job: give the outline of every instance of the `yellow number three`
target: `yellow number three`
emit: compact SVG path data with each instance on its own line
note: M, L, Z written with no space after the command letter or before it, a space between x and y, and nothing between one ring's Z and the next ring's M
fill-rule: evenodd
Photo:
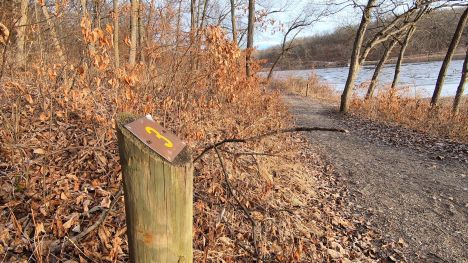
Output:
M168 148L173 148L173 143L168 139L162 135L155 129L151 127L145 127L146 132L149 134L154 133L158 139L161 139L165 141L165 146Z

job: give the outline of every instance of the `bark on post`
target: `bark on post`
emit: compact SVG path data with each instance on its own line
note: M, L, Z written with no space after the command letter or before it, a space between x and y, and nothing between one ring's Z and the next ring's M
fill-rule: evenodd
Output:
M468 45L466 49L466 54L463 65L462 74L459 85L457 89L457 90L453 105L453 112L454 114L458 113L462 97L463 97L464 89L465 84L468 78Z
M28 4L29 0L21 0L20 3L20 14L21 16L18 22L17 39L17 47L16 60L18 63L19 67L24 67L26 63L26 57L24 49L25 45L25 38L27 19Z
M253 47L254 26L255 20L255 0L249 0L248 11L248 26L247 41L247 45L246 66L246 76L249 77L251 76L251 54Z
M352 95L352 90L354 86L355 80L360 69L359 56L360 58L361 48L367 28L370 21L371 12L375 5L378 0L368 0L367 6L365 8L363 12L362 18L355 39L353 49L351 57L351 63L348 76L344 90L341 97L340 112L347 112L349 108L349 101Z
M468 19L468 7L467 7L461 17L457 26L456 30L452 39L445 57L440 70L434 91L431 101L431 106L436 107L438 103L443 85L449 65L451 61L456 48L460 40L466 24Z
M142 142L123 126L136 119L132 116L123 113L117 120L117 134L124 186L125 204L130 262L175 262L182 262L189 263L193 261L192 248L193 200L193 163L188 149L183 150L172 164L166 161Z
M130 44L129 59L129 63L130 65L134 65L136 61L137 44L138 40L138 24L139 4L139 0L131 0L131 12L130 31L131 29L130 38Z
M118 0L113 0L113 14L114 30L113 41L114 51L115 67L118 68L120 67L120 60L119 41L119 21L120 17L119 16L119 11Z
M392 50L395 46L398 40L394 39L386 49L383 55L377 65L374 71L368 90L365 99L368 99L372 97L374 93L378 80L381 70L385 64Z
M400 51L395 67L395 71L394 76L391 87L393 89L395 88L399 80L400 71L404 56L408 43L415 31L416 27L413 25L408 31L408 32L402 45Z

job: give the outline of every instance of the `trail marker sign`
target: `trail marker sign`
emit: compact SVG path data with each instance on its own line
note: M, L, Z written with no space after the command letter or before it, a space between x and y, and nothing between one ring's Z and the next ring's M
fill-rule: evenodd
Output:
M125 125L125 129L126 128L145 144L169 162L173 162L179 153L185 148L186 144L177 137L177 136L160 125L151 117L151 114L146 116L138 119L130 123Z

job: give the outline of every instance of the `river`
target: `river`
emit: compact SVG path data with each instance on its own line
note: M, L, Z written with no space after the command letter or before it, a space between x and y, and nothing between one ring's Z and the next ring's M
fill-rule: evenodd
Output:
M442 61L436 61L432 62L404 63L401 68L399 87L405 87L405 93L407 96L430 97L432 95ZM289 77L295 77L308 78L313 71L320 79L333 87L338 91L342 91L345 85L349 69L346 67L339 68L325 68L310 70L291 70L274 72L273 77L281 79ZM462 68L463 60L453 60L449 67L441 94L443 96L454 96L460 80ZM379 81L379 86L392 84L395 64L389 64L384 66L380 74ZM356 83L359 84L369 82L372 76L375 66L370 65L362 67ZM466 88L464 94L468 94L468 90Z

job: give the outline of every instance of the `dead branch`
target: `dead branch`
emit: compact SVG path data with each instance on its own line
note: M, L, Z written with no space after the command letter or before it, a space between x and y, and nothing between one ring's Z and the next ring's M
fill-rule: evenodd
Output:
M244 143L261 139L267 137L276 135L284 133L301 132L324 131L338 132L347 133L348 131L344 129L334 128L312 127L294 127L296 128L282 129L272 131L262 134L246 138L237 138L225 139L221 141L208 146L194 159L194 162L198 161L201 157L209 151L224 144L229 143Z
M242 204L238 198L234 193L233 188L229 180L228 174L223 161L220 153L216 146L214 148L223 171L226 187L231 196L233 197L236 202L241 208L249 221L251 222L252 228L252 236L253 244L255 251L255 256L258 260L259 256L259 252L257 244L255 231L256 227L256 223L254 219L252 218L249 210Z

